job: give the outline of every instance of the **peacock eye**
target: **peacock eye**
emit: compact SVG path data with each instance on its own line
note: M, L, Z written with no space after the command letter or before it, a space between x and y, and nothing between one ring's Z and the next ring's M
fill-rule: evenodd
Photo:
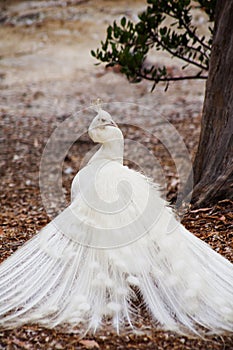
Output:
M107 121L103 118L102 117L101 122L105 122Z

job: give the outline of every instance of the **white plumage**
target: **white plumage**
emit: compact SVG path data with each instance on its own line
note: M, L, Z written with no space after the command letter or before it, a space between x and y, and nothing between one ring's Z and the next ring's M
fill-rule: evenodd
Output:
M95 331L110 325L118 332L129 327L135 330L139 303L143 304L149 312L156 326L186 334L201 334L204 329L218 334L227 331L233 331L233 265L188 231L179 223L165 201L161 198L157 186L141 174L123 165L123 135L108 113L99 109L98 114L90 125L89 134L92 139L102 145L86 166L75 177L72 184L72 203L64 211L9 258L0 265L0 328L16 327L28 323L38 323L50 328L61 325L66 331L74 329L82 334L88 331Z

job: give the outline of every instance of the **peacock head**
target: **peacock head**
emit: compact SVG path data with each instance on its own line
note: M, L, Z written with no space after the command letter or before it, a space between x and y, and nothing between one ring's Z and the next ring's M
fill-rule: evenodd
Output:
M92 140L96 143L100 143L102 144L117 140L121 140L123 139L123 135L121 131L113 120L110 114L105 111L101 109L99 109L97 116L94 118L89 127L88 132L89 135Z

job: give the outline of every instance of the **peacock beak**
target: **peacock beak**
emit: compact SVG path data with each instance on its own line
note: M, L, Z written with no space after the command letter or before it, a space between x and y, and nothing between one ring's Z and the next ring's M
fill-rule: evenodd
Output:
M104 125L107 126L113 126L118 128L118 125L112 120L108 122Z

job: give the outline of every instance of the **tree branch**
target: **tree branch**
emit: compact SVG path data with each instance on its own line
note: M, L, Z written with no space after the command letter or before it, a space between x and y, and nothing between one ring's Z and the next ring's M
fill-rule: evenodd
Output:
M194 65L201 69L206 70L208 70L208 67L206 66L204 66L183 56L179 55L177 52L173 52L172 50L162 43L162 41L157 38L154 34L152 34L154 38L153 38L156 43L157 40L157 43L161 45L161 47L168 52L173 56L185 61L186 62L190 64Z
M168 81L176 81L183 80L200 79L207 79L208 77L209 76L197 75L189 75L191 76L186 76L172 77L160 78L159 77L158 82L161 81L167 82ZM156 79L147 75L141 73L137 73L137 74L140 78L145 79L147 80L156 82Z
M182 20L182 18L179 19L181 20L184 27L190 36L191 37L195 38L195 40L205 47L207 50L211 50L211 47L206 44L205 42L201 41L197 35L196 35L194 31L192 31L188 25ZM177 20L177 16L176 18L174 15L167 13L165 13L169 16Z
M205 58L209 60L209 58L207 54L206 55L206 51L199 51L198 48L192 46L186 45L188 46L184 46L190 50L192 50L203 55L204 57L205 55Z

